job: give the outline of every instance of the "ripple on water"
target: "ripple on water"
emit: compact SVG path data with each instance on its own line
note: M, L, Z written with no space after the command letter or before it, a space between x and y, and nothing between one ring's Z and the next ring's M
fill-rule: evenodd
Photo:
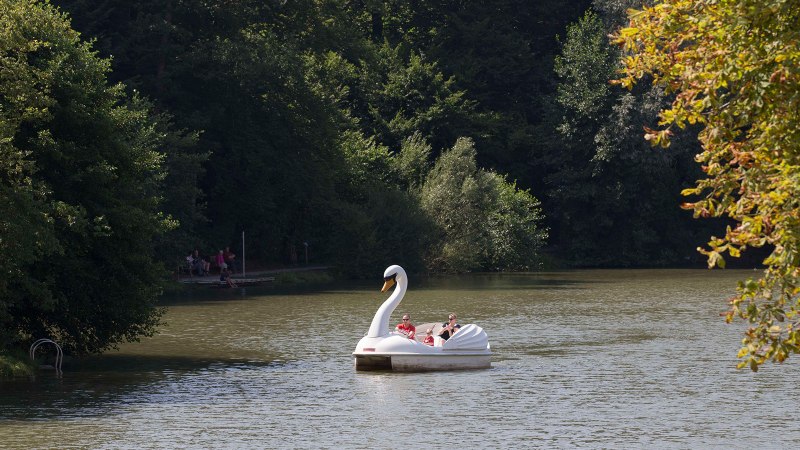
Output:
M800 439L790 415L796 405L791 395L799 368L797 358L779 366L767 366L757 374L733 369L741 329L724 325L717 313L736 283L737 273L669 271L591 271L506 277L498 276L442 282L431 279L410 294L401 307L419 322L436 322L450 310L486 328L495 354L491 370L403 374L354 372L350 354L382 299L374 290L350 289L320 293L256 295L211 302L183 302L170 307L164 333L68 372L60 379L43 375L37 381L0 383L0 443L11 448L394 448L405 442L432 446L453 441L469 448L539 447L648 448L764 447L764 442L787 449Z

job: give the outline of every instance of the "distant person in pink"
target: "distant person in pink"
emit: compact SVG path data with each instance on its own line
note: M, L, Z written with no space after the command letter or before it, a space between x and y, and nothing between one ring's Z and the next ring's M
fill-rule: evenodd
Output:
M227 268L227 266L223 252L223 250L219 250L218 254L215 257L215 262L218 267L219 267L220 271L221 274L223 270L223 269Z

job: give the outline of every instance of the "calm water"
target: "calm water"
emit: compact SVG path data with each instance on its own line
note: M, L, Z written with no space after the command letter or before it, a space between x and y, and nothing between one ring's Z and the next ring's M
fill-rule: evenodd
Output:
M788 448L800 445L800 431L795 420L800 357L782 365L768 365L757 374L734 369L742 325L726 325L719 315L737 280L754 272L714 271L595 271L422 280L411 277L407 296L392 316L393 325L406 310L416 323L444 320L450 310L459 313L459 323L478 323L487 331L495 354L492 370L406 374L354 372L350 355L383 299L381 269L372 283L334 283L322 292L284 292L268 287L239 291L207 290L172 302L160 335L65 369L63 379L46 372L35 381L0 382L0 448L398 448L442 445L451 442L466 448L554 447L625 448Z

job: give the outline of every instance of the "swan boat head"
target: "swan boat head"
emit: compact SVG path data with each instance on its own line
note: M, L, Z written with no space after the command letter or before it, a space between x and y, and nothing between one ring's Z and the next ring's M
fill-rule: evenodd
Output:
M369 337L381 337L389 335L389 319L392 313L402 300L407 289L407 277L406 273L402 267L398 265L392 265L385 270L384 275L384 284L380 292L385 292L390 289L393 285L397 286L394 291L387 300L386 299L376 313L373 319L367 335Z

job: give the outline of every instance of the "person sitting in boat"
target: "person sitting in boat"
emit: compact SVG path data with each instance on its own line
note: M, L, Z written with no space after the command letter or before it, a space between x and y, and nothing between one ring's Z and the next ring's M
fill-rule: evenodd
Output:
M456 323L457 317L455 313L450 313L448 317L448 322L442 324L442 328L439 334L443 342L447 340L451 337L461 328L460 324Z
M409 314L404 314L402 317L402 322L396 326L395 331L405 335L410 339L415 339L415 333L416 329L414 325L410 322L410 318Z
M434 346L434 338L432 334L434 329L430 328L429 327L426 331L426 336L423 341L423 345L424 344L431 346Z

